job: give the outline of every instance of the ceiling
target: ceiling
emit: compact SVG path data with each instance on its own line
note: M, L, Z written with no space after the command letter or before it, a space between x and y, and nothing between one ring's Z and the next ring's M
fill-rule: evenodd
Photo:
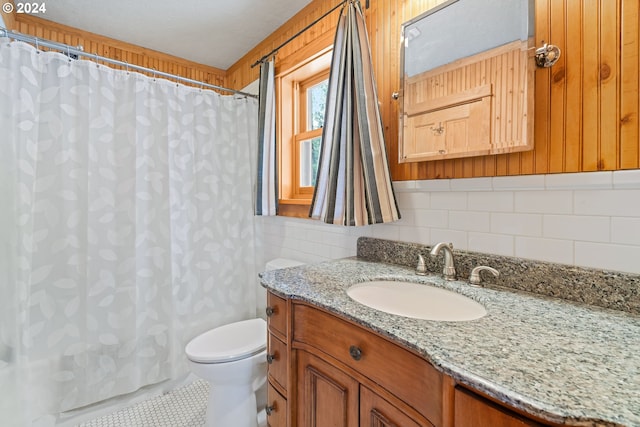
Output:
M45 19L169 54L200 63L226 70L259 43L306 6L312 0L55 0L46 2L46 13L37 15ZM15 5L28 1L13 0Z

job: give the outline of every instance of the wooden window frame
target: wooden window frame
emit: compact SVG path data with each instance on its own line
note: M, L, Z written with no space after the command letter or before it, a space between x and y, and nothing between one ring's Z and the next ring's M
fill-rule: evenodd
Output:
M329 78L329 68L304 80L297 83L297 93L293 108L298 110L298 117L297 124L292 138L293 150L293 158L291 159L293 172L292 180L294 197L311 199L314 191L314 186L306 186L304 187L300 185L300 166L301 142L322 136L323 126L317 129L311 130L306 129L307 125L308 113L307 109L308 105L307 90Z
M276 70L277 109L278 113L277 135L279 159L279 214L285 216L308 217L308 210L313 195L314 187L300 187L300 142L322 135L322 128L311 131L300 131L306 128L306 89L328 78L330 69L332 53L332 47L328 46L315 54L294 64L287 71Z

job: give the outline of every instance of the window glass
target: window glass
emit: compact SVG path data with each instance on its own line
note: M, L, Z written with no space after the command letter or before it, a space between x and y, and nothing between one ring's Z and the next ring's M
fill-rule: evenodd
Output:
M316 137L314 138L301 141L300 148L300 175L299 180L301 187L315 187L320 153L321 137Z
M324 121L325 109L328 85L328 79L324 79L305 88L302 97L303 106L300 110L304 117L303 122L306 129L301 129L304 135L299 140L299 187L314 187L316 183L316 178L318 167L320 152L322 129L324 125Z
M328 80L325 80L307 89L307 131L322 128L324 121L325 108L328 85Z

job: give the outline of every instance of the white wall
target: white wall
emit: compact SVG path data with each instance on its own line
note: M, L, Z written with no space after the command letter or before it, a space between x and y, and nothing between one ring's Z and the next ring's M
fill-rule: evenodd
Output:
M431 245L440 241L450 241L459 249L640 274L640 170L627 171L444 180L394 182L402 219L396 223L362 227L345 227L329 225L310 220L280 217L257 218L257 235L264 259L286 257L311 262L355 255L357 238L362 235Z

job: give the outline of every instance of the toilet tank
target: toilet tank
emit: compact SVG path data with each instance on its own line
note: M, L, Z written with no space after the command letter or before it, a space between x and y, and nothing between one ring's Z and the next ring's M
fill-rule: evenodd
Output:
M265 269L266 271L279 269L303 265L304 263L299 261L283 258L277 258L266 262Z

